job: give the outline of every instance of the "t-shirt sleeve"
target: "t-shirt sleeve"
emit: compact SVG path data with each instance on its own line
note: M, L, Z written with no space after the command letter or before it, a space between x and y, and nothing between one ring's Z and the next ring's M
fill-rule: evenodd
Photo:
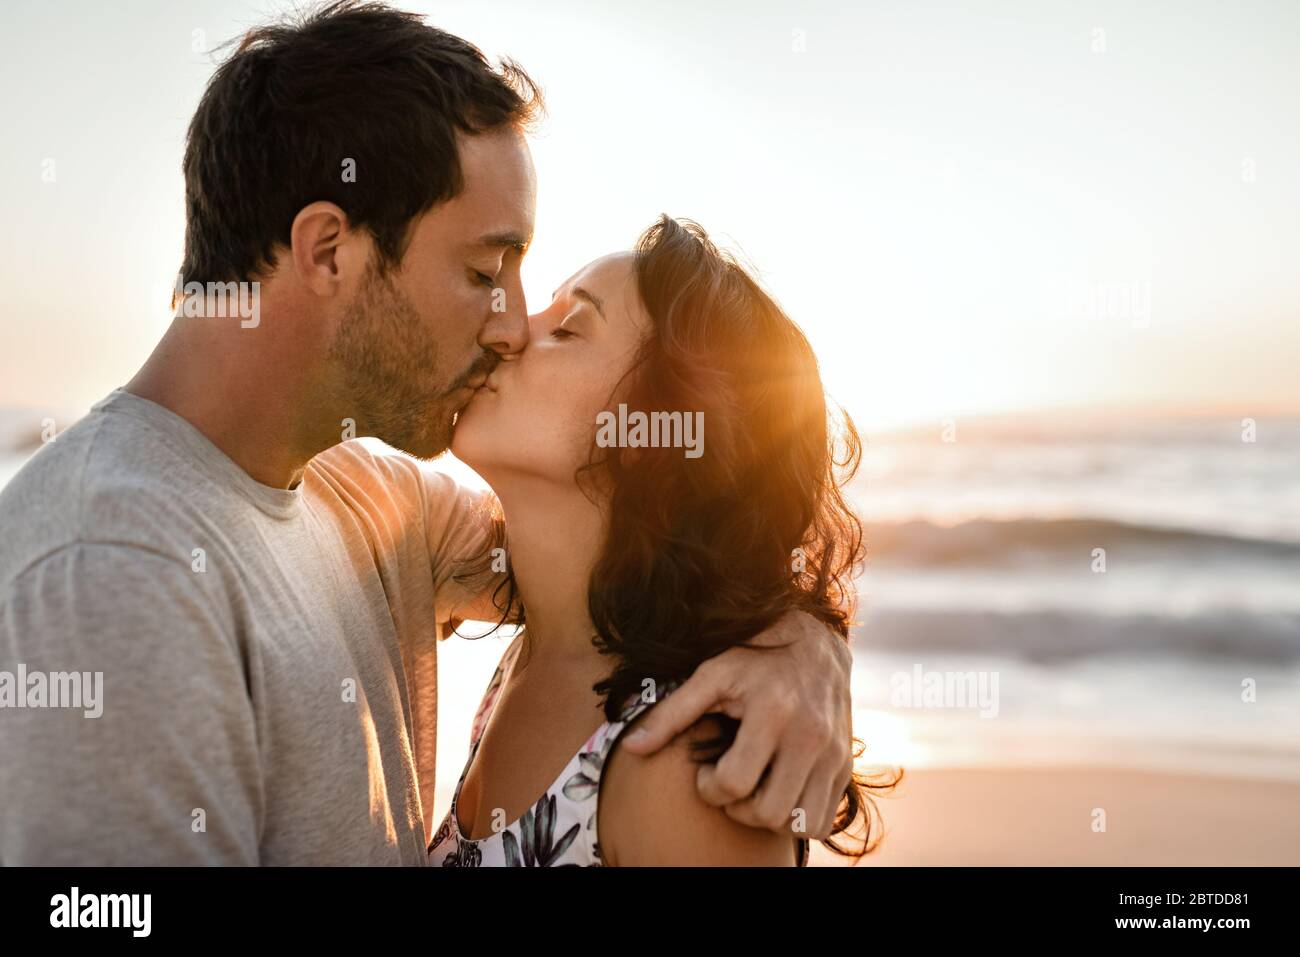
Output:
M439 625L454 619L494 614L489 597L504 575L492 571L491 554L495 496L488 490L464 484L432 464L358 438L332 447L313 460L313 466L355 510L363 512L385 530L386 539L406 545L418 534L418 547L432 577L436 612Z
M220 605L206 590L211 586L182 561L127 545L75 544L50 554L0 589L0 672L25 677L26 688L9 685L14 698L0 712L0 863L7 865L257 865L262 809L258 736L241 653ZM44 703L36 693L45 684Z
M487 605L487 598L501 580L501 575L492 571L492 533L495 499L491 491L472 488L457 482L452 476L426 466L421 468L422 477L426 535L435 587L435 597L440 620L471 617Z

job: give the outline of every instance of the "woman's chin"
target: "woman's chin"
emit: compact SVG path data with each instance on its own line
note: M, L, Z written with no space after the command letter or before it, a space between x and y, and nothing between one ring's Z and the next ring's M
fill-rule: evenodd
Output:
M458 415L454 424L451 441L448 448L454 456L468 464L468 458L472 456L472 444L463 437L465 426L466 413L462 411Z
M467 406L458 413L452 432L450 450L457 458L473 467L473 459L481 457L477 454L481 449L484 425L482 410L475 410L475 402L471 401Z

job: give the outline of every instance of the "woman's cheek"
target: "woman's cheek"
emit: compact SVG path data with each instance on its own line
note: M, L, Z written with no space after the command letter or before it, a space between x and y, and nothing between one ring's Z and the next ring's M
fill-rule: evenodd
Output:
M598 414L605 408L608 391L590 382L571 381L560 384L560 389L552 394L554 406L559 414L553 420L555 424L555 433L559 440L556 444L565 450L563 467L568 470L575 470L588 462L597 431Z

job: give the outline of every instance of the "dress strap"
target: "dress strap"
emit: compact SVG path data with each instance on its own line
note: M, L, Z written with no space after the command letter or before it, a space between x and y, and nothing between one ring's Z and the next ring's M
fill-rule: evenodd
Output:
M644 689L642 693L630 696L626 701L616 724L620 726L620 731L649 709L664 699L680 686L680 682L670 681L657 688Z
M518 654L521 640L517 637L503 655L481 699L472 724L470 739L471 756L483 734L501 691L505 676L514 659Z

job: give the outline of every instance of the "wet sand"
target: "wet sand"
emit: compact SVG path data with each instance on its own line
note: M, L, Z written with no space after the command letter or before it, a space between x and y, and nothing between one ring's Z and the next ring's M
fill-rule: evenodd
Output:
M1300 865L1300 827L1295 822L1300 803L1300 783L1098 767L1059 769L956 769L912 770L892 796L877 799L885 824L884 842L857 866L1007 865L1231 866ZM816 845L812 863L837 866L846 860ZM1094 808L1105 811L1105 832L1093 832Z

